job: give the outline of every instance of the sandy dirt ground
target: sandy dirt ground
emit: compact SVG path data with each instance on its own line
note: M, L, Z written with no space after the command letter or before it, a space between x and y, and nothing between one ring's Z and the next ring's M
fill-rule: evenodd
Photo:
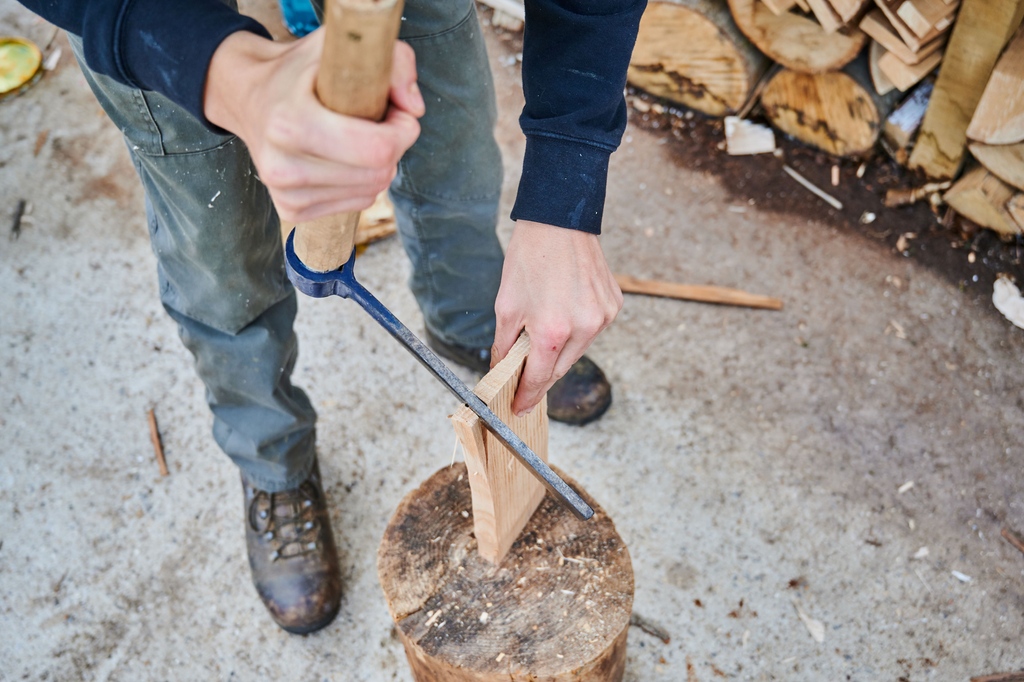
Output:
M760 211L755 201L738 205L717 181L667 155L664 136L631 127L612 165L603 243L614 270L639 276L737 287L785 299L781 313L633 297L591 350L614 382L615 403L602 421L582 429L552 425L551 456L605 507L631 550L636 576L635 612L671 634L669 644L632 627L626 680L965 680L972 675L1024 668L1024 556L999 536L1003 525L1024 530L1024 333L1005 322L983 298L970 297L938 275L827 222ZM105 119L59 35L65 54L57 69L20 97L0 102L0 210L7 217L21 198L33 205L20 236L0 240L0 680L410 680L376 577L375 552L386 522L402 496L450 460L455 436L445 418L455 407L448 393L356 307L342 300L302 300L298 325L302 350L295 377L320 410L320 455L342 558L347 597L336 623L309 637L289 636L268 619L248 578L238 473L213 443L203 393L173 325L160 308L138 184L117 130ZM502 114L498 133L506 163L506 210L514 196L523 144L516 122L522 96L513 44L487 28ZM408 265L397 239L373 244L360 261L361 280L415 330L423 327L406 285ZM0 0L0 31L49 43L54 31L9 0ZM145 420L149 407L158 413L171 474L159 477ZM824 626L820 644L798 616L797 606ZM273 6L262 0L248 7L274 24ZM499 231L506 240L513 224L505 217Z

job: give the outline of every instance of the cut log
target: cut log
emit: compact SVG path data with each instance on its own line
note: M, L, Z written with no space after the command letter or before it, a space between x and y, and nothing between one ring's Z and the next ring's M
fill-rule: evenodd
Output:
M901 92L905 92L922 80L941 63L943 52L935 52L917 64L913 65L907 65L899 59L892 53L887 53L879 58L878 67Z
M927 113L910 159L910 167L921 171L930 178L953 178L961 166L967 138L966 131L982 93L1003 47L1020 24L1024 9L1024 0L964 0L950 38Z
M451 416L452 425L463 447L470 476L475 536L480 554L487 561L498 565L544 496L544 487L491 432L485 429L477 416L465 405ZM503 421L544 461L548 461L548 425L546 398L529 414L517 418L512 412L511 406L530 347L529 337L523 333L503 360L484 376L473 391Z
M943 198L955 211L981 226L990 228L1004 236L1012 236L1023 232L1007 208L1007 203L1014 197L1015 191L984 168L979 166L965 173L946 193Z
M819 23L810 18L790 12L777 16L756 0L729 0L729 6L738 28L764 53L790 70L805 73L822 73L839 69L853 60L861 50L866 40L865 34L855 27L847 27L831 35L827 34Z
M869 47L868 57L869 61L869 69L871 80L877 94L883 96L892 91L896 87L893 83L878 66L878 62L884 55L889 54L881 44L874 40L872 40Z
M1020 190L1024 191L1024 143L1004 145L990 145L974 142L969 145L969 149L974 156L985 168L1005 182Z
M887 117L882 130L882 139L883 145L896 161L905 166L909 158L909 148L925 114L934 85L933 81L929 80L919 85L905 101Z
M913 50L905 43L881 10L876 9L864 16L859 25L862 31L879 43L888 51L896 55L900 60L909 65L914 65L945 45L949 33L945 33L923 46L917 51Z
M403 499L384 533L377 559L379 579L416 682L619 682L623 678L634 584L629 552L607 515L577 483L558 472L597 512L589 521L580 521L563 505L546 497L498 569L478 556L470 517L471 496L466 465L460 463L442 469Z
M918 36L904 21L897 13L904 0L876 0L876 4L882 11L890 23L910 49L915 52L920 51L923 46L940 36L943 31L935 27L923 36Z
M678 0L674 2L651 2L644 13L628 71L628 79L633 85L653 94L714 116L723 116L735 113L742 107L761 76L769 66L769 60L755 48L737 28L724 3L707 0ZM772 17L771 12L762 5L762 10Z
M859 156L870 152L877 140L882 121L892 108L899 94L894 91L884 96L878 95L871 84L866 57L861 57L840 72L810 75L783 69L766 86L761 99L762 106L771 123L787 134L836 156Z
M971 139L988 144L1006 145L1024 141L1024 29L1019 29L995 67L982 95L966 135Z

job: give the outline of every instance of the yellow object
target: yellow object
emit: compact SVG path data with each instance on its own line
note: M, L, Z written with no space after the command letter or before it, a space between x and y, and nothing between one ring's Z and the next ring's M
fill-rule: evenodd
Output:
M10 37L0 37L0 97L15 94L32 84L42 71L42 55L38 47L33 43L25 39Z

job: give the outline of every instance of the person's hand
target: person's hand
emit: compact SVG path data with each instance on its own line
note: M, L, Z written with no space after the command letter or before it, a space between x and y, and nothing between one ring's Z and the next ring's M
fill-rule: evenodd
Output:
M583 354L597 335L610 324L622 307L623 296L605 260L597 235L523 220L517 222L506 253L501 282L495 306L497 328L491 354L492 366L504 358L524 328L531 338L530 351L512 407L517 416L531 412L551 386L568 371Z
M361 210L369 207L395 176L398 160L415 141L420 131L418 119L426 109L416 82L415 56L409 45L396 42L390 90L391 105L384 121L377 123L336 114L321 104L315 93L315 82L323 46L324 30L319 30L291 44L279 44L244 30L230 35L216 49L208 69L204 95L204 113L211 122L239 136L247 145L261 181L266 185L283 221L300 222L340 212Z

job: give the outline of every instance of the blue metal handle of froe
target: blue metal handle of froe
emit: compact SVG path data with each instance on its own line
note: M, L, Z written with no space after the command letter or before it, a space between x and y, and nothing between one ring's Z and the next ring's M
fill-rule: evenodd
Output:
M325 273L312 271L303 264L294 251L294 229L286 242L286 266L289 279L298 290L309 296L319 298L335 295L355 301L432 373L462 402L476 414L487 429L493 433L513 454L555 497L563 502L580 518L585 520L593 517L594 511L586 501L541 459L463 382L445 364L436 354L417 337L378 300L356 280L354 273L355 250L347 263L337 270Z

